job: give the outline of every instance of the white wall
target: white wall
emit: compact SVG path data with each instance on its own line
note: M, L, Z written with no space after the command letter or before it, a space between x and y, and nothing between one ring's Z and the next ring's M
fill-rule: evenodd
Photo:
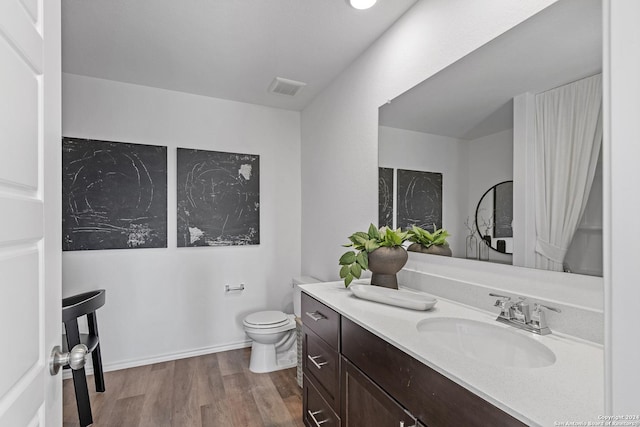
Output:
M537 0L522 2L507 0L485 0L481 2L456 0L424 0L419 2L326 89L302 113L302 272L324 279L338 279L337 261L343 250L341 245L352 232L366 228L370 222L375 222L377 213L378 123L378 107L552 3L555 0Z
M513 179L513 130L509 129L473 140L467 142L468 157L468 188L467 213L471 218L475 218L475 212L478 204L485 192L498 183ZM511 264L513 256L509 254L505 254L489 249L489 260Z
M168 146L168 248L69 252L63 253L63 296L98 288L107 289L107 304L97 313L106 367L114 368L244 345L246 339L241 324L243 317L253 311L267 308L291 310L291 278L300 274L300 114L294 112L170 91L72 75L63 75L63 135L67 136ZM176 248L176 147L247 153L260 155L260 188L261 192L260 245L206 248ZM235 284L246 283L246 289L242 294L224 295L224 283Z
M640 413L640 400L637 395L640 382L640 371L637 357L640 352L640 342L637 338L638 334L637 305L640 300L640 287L637 282L640 275L640 229L636 227L640 200L637 184L640 180L640 169L637 162L640 157L640 145L636 143L640 138L640 87L640 55L635 54L640 48L640 2L633 0L605 0L604 24L605 28L603 85L604 89L604 140L603 163L604 187L604 265L605 287L605 350L606 398L607 412L616 415Z
M466 232L464 211L459 206L466 206L467 198L467 154L465 148L464 141L448 137L401 129L379 126L379 163L380 167L443 173L443 192L442 203L443 227L452 235L448 239L454 257L466 257L464 248Z

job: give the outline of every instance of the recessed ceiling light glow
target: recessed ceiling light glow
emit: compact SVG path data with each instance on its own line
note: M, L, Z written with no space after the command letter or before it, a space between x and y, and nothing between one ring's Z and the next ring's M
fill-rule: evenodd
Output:
M363 9L367 9L371 7L375 4L377 0L349 0L350 5L354 8L362 10Z

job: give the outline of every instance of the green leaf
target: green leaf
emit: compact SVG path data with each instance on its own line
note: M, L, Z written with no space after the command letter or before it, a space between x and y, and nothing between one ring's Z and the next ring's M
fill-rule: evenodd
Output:
M356 257L356 261L364 270L368 269L368 255L367 257L366 253L360 252Z
M345 287L348 287L351 283L353 280L353 276L350 274L349 274L344 278Z
M344 253L339 260L339 264L342 265L349 265L355 262L356 258L356 254L352 251L347 251L349 252Z
M343 265L341 269L340 270L340 278L345 278L350 271L350 266L348 265Z
M402 244L402 237L396 232L390 229L387 229L386 234L387 241L390 243L390 246L398 246Z
M356 243L360 245L364 245L367 240L369 240L368 236L366 234L365 237L358 235L356 236L354 236L354 243Z
M365 251L369 253L373 251L381 246L381 244L373 240L368 240L365 244Z
M368 238L371 239L379 240L380 238L380 234L378 228L372 223L371 223L368 230Z
M354 263L351 267L350 269L353 276L357 278L360 278L362 272L362 268L361 267L358 263Z
M369 238L369 235L367 233L363 232L357 232L352 235L353 236L357 236L366 240L370 239Z

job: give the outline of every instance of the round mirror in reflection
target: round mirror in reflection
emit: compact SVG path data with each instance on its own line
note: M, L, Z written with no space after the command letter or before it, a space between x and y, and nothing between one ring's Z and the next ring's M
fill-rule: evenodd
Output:
M480 238L485 241L490 248L498 252L509 254L513 254L513 233L512 229L513 215L513 181L505 181L495 185L487 190L482 197L477 205L475 217L475 222Z

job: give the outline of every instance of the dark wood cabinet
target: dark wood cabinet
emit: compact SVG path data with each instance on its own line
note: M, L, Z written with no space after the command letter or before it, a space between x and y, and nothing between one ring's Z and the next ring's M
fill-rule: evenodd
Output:
M341 383L342 393L342 427L398 426L412 427L416 426L417 420L390 396L352 364L343 358L342 363L342 379Z
M301 305L303 328L302 364L303 368L303 419L307 427L316 427L341 426L340 411L340 359L339 355L340 343L340 324L341 316L336 312L318 301L303 293Z
M503 426L524 427L523 423L461 386L346 318L341 322L342 354L422 422L429 427L452 426L463 425L469 427Z
M524 427L523 423L461 386L417 360L303 292L302 296L304 377L303 394L303 417L306 427L342 426L347 427L438 427L461 426Z

